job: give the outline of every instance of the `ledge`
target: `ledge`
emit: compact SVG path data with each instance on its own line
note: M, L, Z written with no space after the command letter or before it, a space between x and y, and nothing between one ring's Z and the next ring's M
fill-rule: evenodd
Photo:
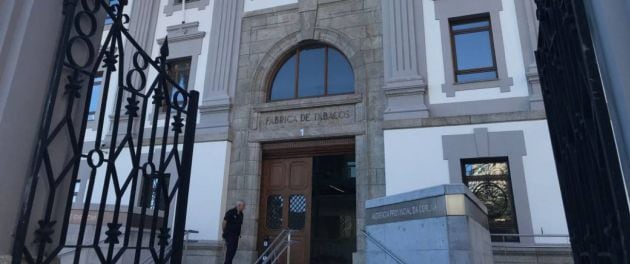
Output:
M480 208L485 207L481 201L463 184L445 184L447 185L442 185L419 190L412 191L368 200L367 199L365 207L370 208L380 207L386 205L398 203L407 201L424 199L434 197L461 194L466 196L477 204ZM484 208L483 211L487 211Z
M492 88L499 88L502 93L506 92L510 92L510 87L513 86L513 79L511 77L507 78L493 80L464 83L446 83L442 85L442 92L446 94L447 97L456 97L456 92L461 91L481 89Z
M546 116L545 111L526 111L524 112L513 112L489 114L469 115L442 117L434 117L413 119L401 120L394 120L384 121L383 125L383 129L401 129L412 128L435 127L443 126L464 125L510 122L530 121L539 120L545 120Z
M298 9L298 3L292 3L290 4L289 4L277 6L261 9L256 10L248 11L244 13L243 18L253 17L256 16L268 14L285 11L289 10Z
M340 95L311 98L300 99L290 100L271 102L260 104L253 108L254 111L263 113L266 112L299 109L320 107L353 104L360 103L362 100L362 94L350 94L348 95Z
M209 240L207 241L192 241L188 243L187 244L187 251L209 250L212 251L219 251L223 250L224 246L224 242L222 241L213 240Z
M548 256L565 256L569 258L572 256L572 250L570 245L566 244L538 244L530 246L523 246L518 243L510 243L492 242L492 248L496 256L513 256L529 256L536 257L541 255Z

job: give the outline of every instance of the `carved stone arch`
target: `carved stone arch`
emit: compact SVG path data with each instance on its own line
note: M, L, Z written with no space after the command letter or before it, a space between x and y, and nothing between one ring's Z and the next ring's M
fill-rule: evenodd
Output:
M270 50L264 55L255 69L253 77L254 84L250 86L252 90L250 91L253 96L254 104L266 103L269 83L272 76L286 54L305 41L314 41L329 45L338 49L348 60L352 68L354 76L354 90L356 94L364 94L366 89L364 80L366 76L364 59L357 44L344 34L336 30L325 28L316 28L314 32L314 38L302 40L299 39L300 30L294 31L274 44Z

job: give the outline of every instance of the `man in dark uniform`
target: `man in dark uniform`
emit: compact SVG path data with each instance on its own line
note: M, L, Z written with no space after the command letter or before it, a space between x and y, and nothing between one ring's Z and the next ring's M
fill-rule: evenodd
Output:
M243 221L243 211L245 208L245 203L241 200L237 202L235 207L231 209L226 212L222 226L223 230L223 237L226 243L226 249L225 264L231 264L236 252L238 247L238 243L240 236L241 232L241 228Z

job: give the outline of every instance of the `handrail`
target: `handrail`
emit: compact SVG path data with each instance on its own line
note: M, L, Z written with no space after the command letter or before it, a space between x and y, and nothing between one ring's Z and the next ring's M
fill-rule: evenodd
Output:
M290 253L291 235L294 230L287 229L282 230L262 253L259 257L254 263L257 264L264 264L273 263L281 256L284 251L287 251L287 259L290 260ZM289 261L286 262L289 263Z
M259 261L263 259L264 256L268 255L273 248L275 248L276 244L284 240L280 238L282 238L285 236L284 234L289 231L286 229L284 230L282 230L281 233L276 236L276 237L262 253L260 257L257 259L255 263L259 263Z
M537 247L538 244L541 247L549 247L552 245L559 245L560 247L570 245L570 238L568 234L522 234L500 233L490 233L491 238L501 238L502 241L495 241L501 243L512 243L517 244L521 247ZM526 238L530 238L534 239L539 238L555 238L566 239L566 242L562 243L536 243L536 242L525 244L521 242L515 242L507 241L507 238L513 238L511 237Z
M397 256L387 248L381 243L373 237L365 230L361 230L362 234L372 242L397 263L400 264L405 264L405 262L403 261Z

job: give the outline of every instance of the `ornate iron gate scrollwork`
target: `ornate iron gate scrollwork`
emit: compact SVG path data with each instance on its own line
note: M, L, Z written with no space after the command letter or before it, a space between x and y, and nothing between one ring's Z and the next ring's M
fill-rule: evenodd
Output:
M538 7L537 15L540 23L537 58L544 100L564 204L567 217L575 263L630 263L630 215L606 102L588 25L583 0L536 0Z
M63 5L63 25L36 151L16 233L13 254L13 263L50 263L63 254L74 263L78 263L90 255L102 263L120 263L124 259L129 262L181 263L188 194L199 92L185 90L167 75L168 40L163 43L158 58L152 59L134 39L125 27L129 18L122 11L128 1L88 0L59 0ZM102 91L103 96L99 108L94 143L84 146L90 100L94 78L101 71L103 78ZM73 184L77 180L82 162L89 176L84 201L80 202L81 206L73 208ZM153 204L166 204L162 207L137 206L143 181L151 184ZM113 21L101 49L94 39L98 39L99 20L105 12ZM130 69L126 69L125 64L125 47L134 47ZM52 153L62 148L59 144L68 146L62 157ZM73 226L70 218L73 211L80 217ZM107 98L110 88L115 89L116 98ZM110 117L111 129L104 126Z

